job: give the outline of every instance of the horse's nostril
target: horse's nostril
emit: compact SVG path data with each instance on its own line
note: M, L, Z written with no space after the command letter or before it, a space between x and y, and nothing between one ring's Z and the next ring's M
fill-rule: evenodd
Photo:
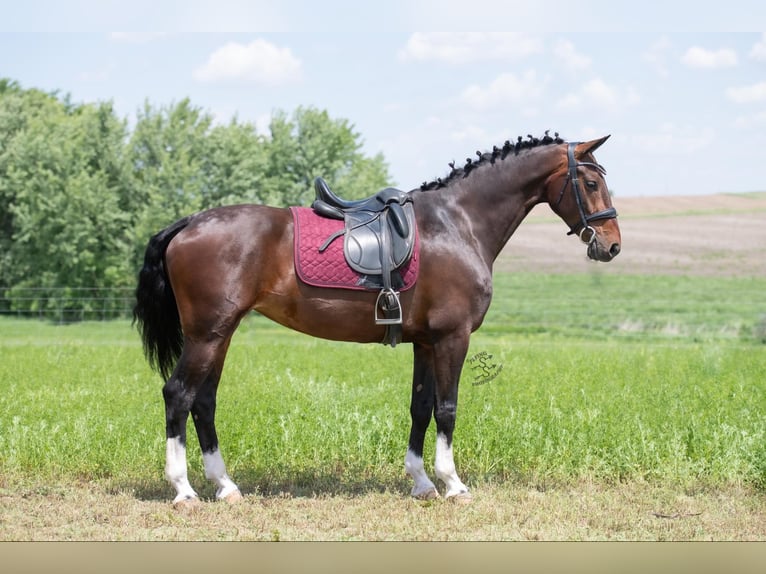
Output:
M612 257L614 257L618 255L619 254L621 249L620 244L616 243L615 243L611 245L609 252Z

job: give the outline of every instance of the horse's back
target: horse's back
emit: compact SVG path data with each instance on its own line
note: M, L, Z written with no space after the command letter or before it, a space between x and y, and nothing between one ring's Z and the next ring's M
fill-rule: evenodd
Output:
M291 225L292 220L288 209L256 204L237 205L215 207L189 216L189 222L181 235L182 239L190 240L197 237L201 238L206 242L213 242L217 239L230 241L233 236L268 234L279 233L286 231L286 226Z

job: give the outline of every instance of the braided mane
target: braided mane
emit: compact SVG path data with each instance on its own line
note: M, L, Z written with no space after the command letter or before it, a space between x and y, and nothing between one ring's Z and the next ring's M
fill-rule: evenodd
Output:
M452 171L444 178L438 178L430 182L425 182L419 187L423 191L428 191L445 187L454 180L467 177L473 170L487 163L494 164L498 159L503 160L510 154L518 155L521 151L545 145L566 143L559 136L557 131L552 138L549 134L549 130L545 130L543 138L537 138L529 134L525 141L520 135L515 144L506 139L502 147L493 146L492 152L476 152L478 159L467 158L464 167L455 167L455 161L448 163Z

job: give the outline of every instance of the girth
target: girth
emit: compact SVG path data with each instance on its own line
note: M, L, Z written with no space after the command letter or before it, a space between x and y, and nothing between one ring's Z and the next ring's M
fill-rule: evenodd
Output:
M386 188L366 199L350 201L341 199L333 193L323 178L317 177L315 181L316 198L311 207L319 215L344 221L344 228L330 236L318 250L322 253L334 240L344 236L344 256L349 266L363 276L363 283L366 288L379 291L374 310L374 320L377 325L386 325L386 332L383 342L394 346L401 341L402 312L399 297L402 280L398 269L406 264L412 256L415 240L415 221L412 199L408 193L392 188Z

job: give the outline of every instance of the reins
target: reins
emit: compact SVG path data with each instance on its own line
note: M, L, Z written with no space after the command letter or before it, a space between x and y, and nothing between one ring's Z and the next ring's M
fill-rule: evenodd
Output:
M593 221L616 218L618 214L615 208L611 207L591 214L586 214L584 209L577 170L580 166L592 168L605 176L606 170L601 165L591 162L577 162L574 156L574 151L579 142L570 142L567 149L568 163L568 175L563 187L558 198L557 205L562 201L565 190L570 181L580 216L580 221L575 227L571 227L567 235L577 234L581 241L589 245L596 239L596 233L594 228L589 225Z

